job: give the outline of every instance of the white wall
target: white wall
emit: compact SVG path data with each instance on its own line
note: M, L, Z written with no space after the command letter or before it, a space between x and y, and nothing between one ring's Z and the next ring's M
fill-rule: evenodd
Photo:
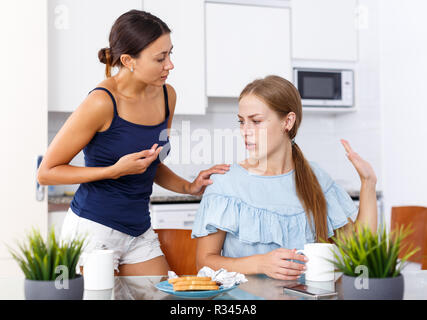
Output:
M427 2L423 0L380 0L381 50L380 54L381 68L381 102L383 118L383 167L385 206L386 212L390 214L392 206L411 205L418 205L427 206L427 127L426 123L427 115L427 101L424 95L427 90L427 20L425 16L427 11ZM387 222L391 221L390 216L386 215Z
M23 0L25 1L0 1L0 36L1 42L0 59L3 63L0 84L1 99L0 104L1 115L0 120L0 144L2 151L0 162L2 182L0 186L0 276L24 275L9 252L8 247L18 250L17 246L18 242L24 241L25 236L33 228L38 229L42 235L47 233L47 202L36 196L36 179L37 157L45 152L47 134L46 129L47 121L47 1Z
M379 10L378 0L359 0L359 21L355 21L357 27L359 32L359 38L358 53L359 59L355 66L355 95L357 112L350 114L337 116L335 122L335 138L343 138L348 139L356 153L357 152L373 166L378 178L377 189L382 191L383 187L382 170L381 141L381 119L380 96L379 88L380 84L379 45L379 26L378 22ZM338 150L342 156L339 160L331 163L333 172L336 172L337 178L345 179L345 181L350 181L352 189L360 189L360 183L359 177L353 167L342 152L342 147Z

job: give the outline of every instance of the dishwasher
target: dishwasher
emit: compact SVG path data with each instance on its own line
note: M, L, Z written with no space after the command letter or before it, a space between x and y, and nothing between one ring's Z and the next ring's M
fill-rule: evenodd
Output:
M196 213L199 206L199 202L195 203L150 203L150 212L151 222L153 229L174 229L191 230L193 225Z

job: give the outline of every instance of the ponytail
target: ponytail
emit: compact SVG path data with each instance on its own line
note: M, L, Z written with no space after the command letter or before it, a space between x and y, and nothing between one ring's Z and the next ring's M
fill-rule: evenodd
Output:
M326 201L320 185L310 165L304 156L301 150L297 144L293 142L292 147L292 156L295 167L295 182L297 195L300 200L307 215L307 219L313 232L313 222L315 227L316 242L326 241L328 237L326 214L327 207L326 206Z
M103 48L99 50L98 55L100 62L106 64L105 72L105 76L108 78L111 77L111 67L112 63L111 52L110 48Z

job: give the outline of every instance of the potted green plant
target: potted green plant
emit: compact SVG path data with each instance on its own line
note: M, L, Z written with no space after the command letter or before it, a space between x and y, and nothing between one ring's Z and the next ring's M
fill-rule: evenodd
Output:
M401 227L389 233L386 232L385 226L375 234L371 229L366 227L356 227L352 231L347 233L338 231L336 237L332 237L336 245L334 252L334 264L337 271L343 273L342 282L342 291L344 299L363 300L369 300L373 299L384 300L388 299L399 300L403 299L404 285L404 281L401 271L405 266L407 259L417 252L419 248L412 249L412 245L402 245L402 241L412 232L409 227ZM398 257L400 252L407 252L400 260Z
M26 241L17 244L20 252L18 252L9 248L9 251L22 270L25 276L25 298L28 300L82 300L84 289L83 276L76 273L76 266L84 245L85 241L84 237L79 237L59 243L56 238L54 229L52 228L45 242L39 231L34 229L27 236Z

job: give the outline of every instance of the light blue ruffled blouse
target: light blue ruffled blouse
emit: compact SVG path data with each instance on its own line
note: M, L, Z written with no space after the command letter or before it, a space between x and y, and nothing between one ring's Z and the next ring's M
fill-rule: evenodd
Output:
M229 171L225 174L215 174L210 177L213 183L206 188L195 218L191 238L201 237L214 233L219 229L227 232L223 246L222 255L228 257L241 257L259 254L264 254L278 248L297 249L303 249L305 243L315 242L315 233L310 226L303 208L297 196L294 178L294 170L282 175L264 176L252 174L238 164L232 164ZM334 231L348 223L348 218L355 222L358 214L358 210L351 198L342 187L335 183L331 177L314 162L309 162L324 193L327 204L327 217L328 237L334 236Z

